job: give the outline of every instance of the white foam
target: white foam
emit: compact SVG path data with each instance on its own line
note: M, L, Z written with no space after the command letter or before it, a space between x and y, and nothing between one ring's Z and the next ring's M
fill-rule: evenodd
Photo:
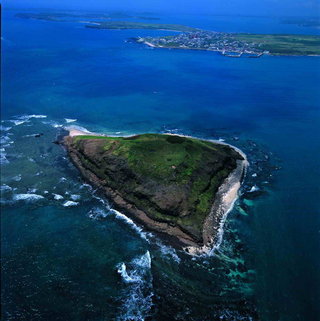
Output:
M122 321L125 320L129 321L130 320L142 321L150 315L152 304L153 291L152 290L151 258L149 251L139 257L135 258L126 265L123 261L117 265L117 271L121 276L122 279L127 286L123 293L124 297L124 302L120 314L116 320Z
M43 124L53 126L51 127L58 128L63 127L63 125L58 123L55 121L42 121Z
M30 134L22 136L22 137L26 138L29 137L34 137L39 133L33 133L35 134Z
M0 126L0 130L3 131L8 131L13 128L11 127L5 127L1 125Z
M78 202L71 201L67 201L62 204L64 207L69 207L76 206L80 203Z
M13 189L9 186L10 185L5 184L3 184L0 186L0 190L3 191L9 191Z
M104 219L111 213L108 211L106 211L98 207L94 207L96 208L93 208L88 212L88 216L92 219L101 220L99 219Z
M39 118L45 118L48 116L44 115L30 114L32 115L23 115L16 117L14 117L18 119L8 120L13 123L17 126L30 121L30 119L34 118L38 119Z
M216 250L218 250L222 244L224 232L224 225L228 215L232 210L237 199L234 199L230 206L228 210L226 210L219 224L218 233L217 232L218 239L216 243L212 248L208 254L210 256L214 255Z
M17 181L21 181L22 177L20 173L19 175L13 177L12 180Z
M123 214L113 209L111 209L110 212L114 213L116 217L120 219L126 223L134 230L140 235L140 237L147 241L149 241L148 238L148 233L144 232L143 233L143 229L135 224L130 218Z
M139 276L135 275L132 276L128 275L127 270L125 263L120 263L118 266L117 272L119 273L124 281L124 282L129 283L133 282L137 282L141 281L141 277L140 279Z
M138 266L144 268L150 269L151 267L151 256L149 251L146 251L146 253L140 257L139 258L135 258L132 262L133 264Z
M260 188L258 186L254 185L254 187L253 185L249 191L249 193L255 192L260 190Z
M87 188L88 189L91 191L92 190L92 186L88 184L85 183L81 185L80 188L81 189Z
M31 193L27 194L28 193L24 194L17 194L13 196L13 199L16 201L24 200L27 201L36 201L42 199L44 199L45 198L41 195Z
M47 115L39 115L33 114L31 115L21 116L27 119L36 118L47 118Z
M13 124L17 126L27 122L27 120L11 120L10 121L10 122L15 123Z
M76 130L80 130L78 131L84 132L90 134L92 134L92 132L91 132L87 129L84 127L76 125L72 125L64 127L65 130L69 131L73 129Z
M118 267L117 271L122 277L125 282L139 282L143 281L142 278L146 271L147 270L151 268L151 260L150 251L145 251L147 252L139 257L135 258L130 262L130 266L132 266L131 272L130 270L128 274L126 263L121 262L123 263L119 263L117 267Z
M65 118L65 121L68 123L75 122L78 120L76 119L71 119Z
M156 243L157 245L160 249L162 256L171 258L172 259L177 263L179 264L181 261L181 260L177 254L174 248L173 248L169 246L164 245L161 241L157 240Z
M110 209L108 203L102 198L97 196L93 194L92 193L92 197L96 199L101 203L107 207L108 209L109 211Z
M60 200L64 198L62 195L53 193L52 195L53 195L55 200Z

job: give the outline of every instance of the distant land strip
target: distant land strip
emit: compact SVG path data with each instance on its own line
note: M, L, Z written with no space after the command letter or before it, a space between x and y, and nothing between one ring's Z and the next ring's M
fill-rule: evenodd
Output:
M171 36L153 37L142 37L132 38L135 42L145 44L153 48L181 49L194 50L203 50L220 52L224 56L237 58L241 57L258 58L264 55L291 56L320 56L320 36L316 35L274 34L229 33L221 32L207 31L192 27L178 24L172 24L150 23L131 21L119 21L114 19L132 18L144 20L155 20L160 18L154 17L138 17L119 12L107 14L103 13L58 12L52 13L20 13L16 14L17 17L27 19L33 19L60 22L73 22L84 23L86 28L122 30L131 29L162 30L179 32L179 34Z

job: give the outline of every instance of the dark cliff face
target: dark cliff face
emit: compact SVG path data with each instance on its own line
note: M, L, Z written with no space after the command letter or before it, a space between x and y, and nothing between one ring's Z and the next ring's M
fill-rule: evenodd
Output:
M127 138L81 136L65 138L65 144L72 159L89 181L113 191L123 199L121 203L130 213L137 209L144 212L148 217L157 222L162 222L178 228L193 238L196 243L201 243L203 223L211 208L216 192L224 180L237 166L236 161L242 157L230 147L178 136L151 134L146 134ZM87 173L94 173L94 177Z

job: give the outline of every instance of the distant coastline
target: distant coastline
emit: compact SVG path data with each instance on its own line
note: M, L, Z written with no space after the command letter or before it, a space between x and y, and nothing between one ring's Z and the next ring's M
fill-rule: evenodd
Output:
M228 33L205 31L199 31L186 34L180 34L175 36L155 37L138 37L134 39L137 43L144 44L153 48L179 49L182 50L197 50L219 52L224 56L238 58L242 57L253 58L258 58L264 55L281 56L309 56L313 57L320 56L320 36L310 35L281 35L259 34L248 34Z
M235 33L208 31L193 27L177 24L170 24L130 21L121 21L113 19L129 19L133 18L143 20L158 20L158 17L153 17L133 16L121 13L115 13L111 14L103 13L96 14L88 13L52 12L54 13L17 13L16 17L27 19L34 19L55 22L67 22L80 23L84 24L85 28L115 30L137 29L144 30L158 30L179 32L179 34L173 36L147 37L135 38L136 42L145 44L153 48L181 49L188 50L201 50L219 52L224 56L228 57L237 58L243 57L248 58L259 58L264 55L283 56L308 56L313 57L320 56L320 35L273 34ZM282 22L291 24L297 22L295 19ZM314 21L310 24L314 26Z

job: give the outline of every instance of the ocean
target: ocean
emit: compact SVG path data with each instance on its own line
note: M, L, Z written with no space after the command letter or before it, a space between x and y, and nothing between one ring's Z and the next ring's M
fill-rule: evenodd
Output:
M175 34L169 31L129 30L89 30L79 23L18 19L14 10L4 10L2 20L1 189L2 320L91 320L241 320L290 321L320 320L318 299L320 292L320 242L319 179L320 143L319 138L320 116L320 57L280 57L264 56L258 59L228 58L214 52L156 49L124 41L135 36ZM225 222L222 245L210 255L195 258L170 246L167 241L137 225L123 213L117 212L112 203L83 181L62 147L52 143L65 133L66 125L112 135L127 135L147 132L184 134L207 139L219 139L238 147L246 153L250 164L239 199ZM278 18L256 17L201 16L192 15L178 16L162 14L159 22L185 24L210 30L234 32L320 34L318 29L281 24Z

